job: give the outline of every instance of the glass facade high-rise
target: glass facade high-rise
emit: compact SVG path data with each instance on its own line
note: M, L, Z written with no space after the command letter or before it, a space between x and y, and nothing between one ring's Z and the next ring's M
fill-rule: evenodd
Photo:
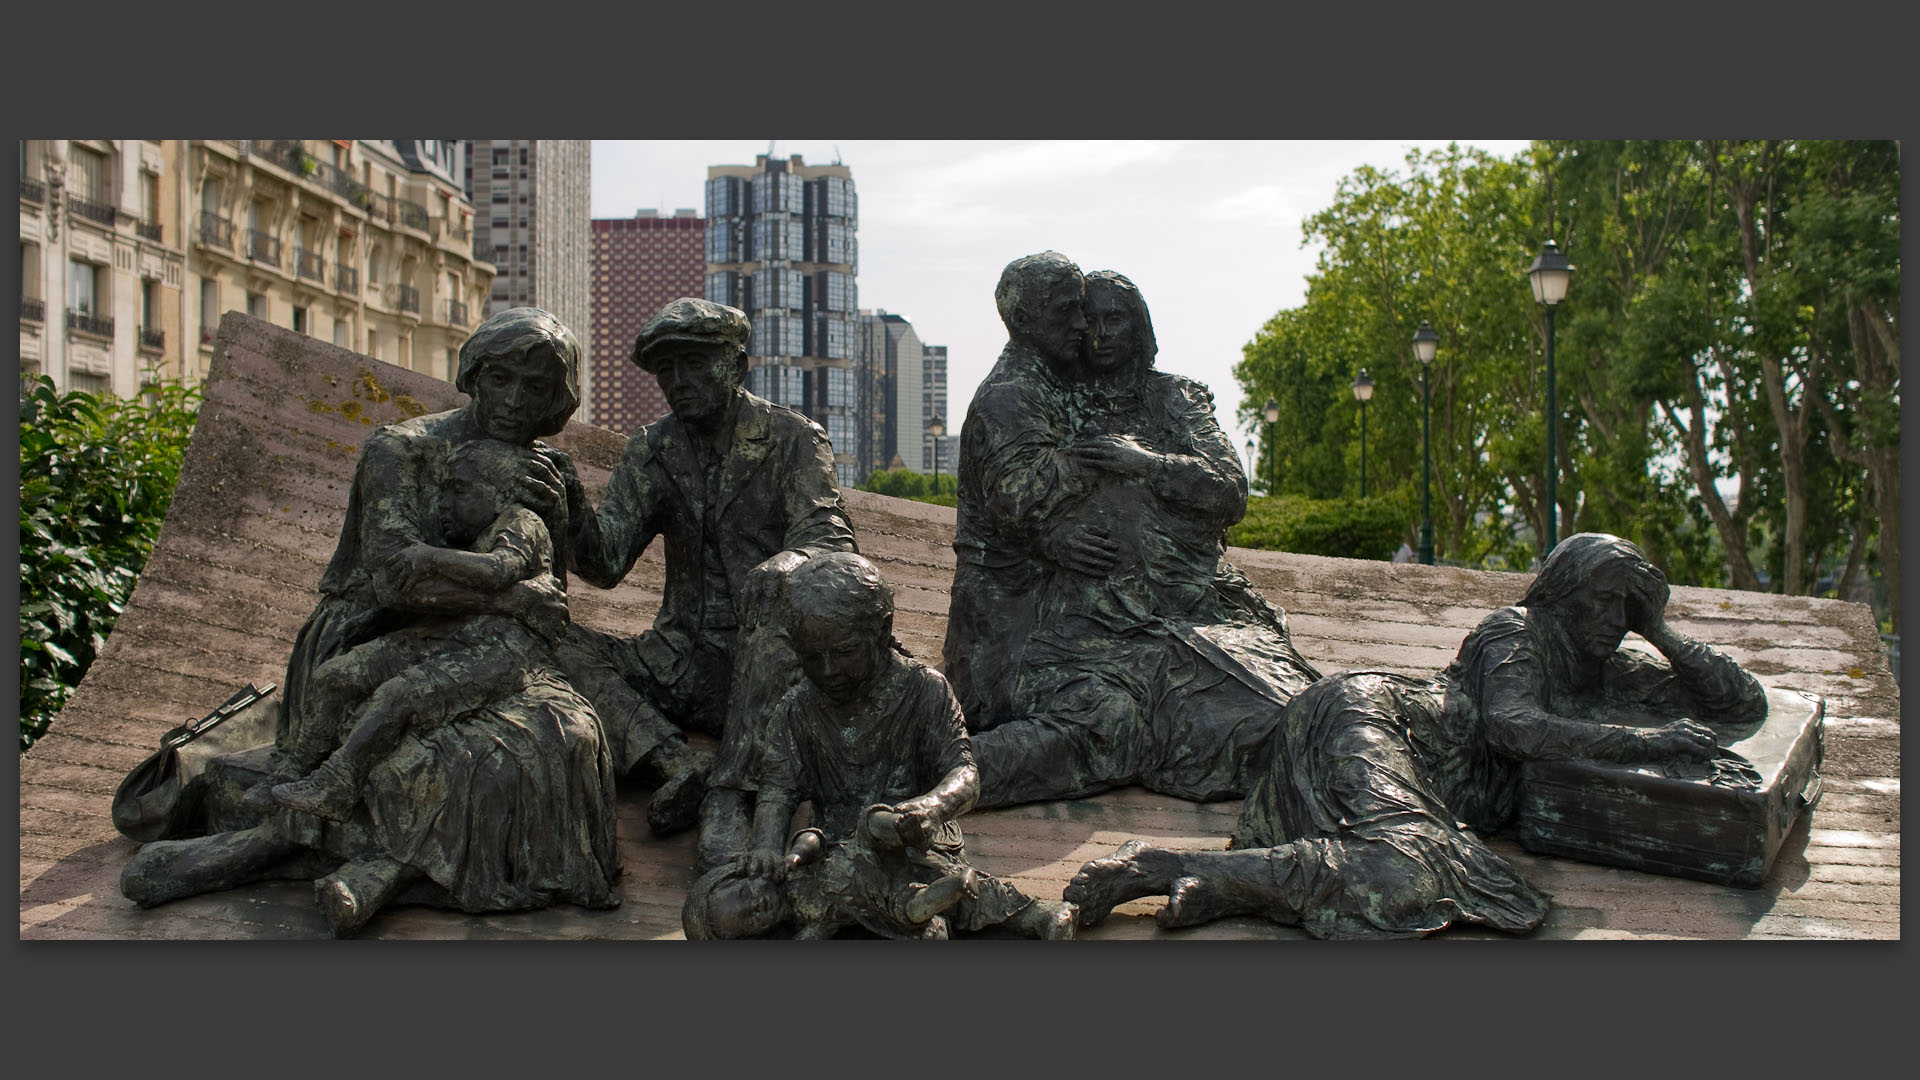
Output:
M822 425L834 447L840 483L850 487L866 475L861 466L863 392L855 365L858 334L857 273L857 196L849 167L839 164L807 166L800 155L779 159L760 154L753 165L710 165L706 187L706 298L745 310L752 323L748 388L758 395L800 411Z

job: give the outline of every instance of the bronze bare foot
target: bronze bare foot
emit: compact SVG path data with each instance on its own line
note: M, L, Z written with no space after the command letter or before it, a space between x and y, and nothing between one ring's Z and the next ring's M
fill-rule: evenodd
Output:
M1103 921L1118 904L1140 897L1169 894L1181 872L1181 859L1177 853L1154 847L1136 838L1125 843L1112 856L1087 862L1063 890L1063 899L1077 905L1080 926L1094 926Z
M1036 898L1007 922L1008 927L1027 937L1042 940L1072 940L1076 935L1080 909L1072 902Z

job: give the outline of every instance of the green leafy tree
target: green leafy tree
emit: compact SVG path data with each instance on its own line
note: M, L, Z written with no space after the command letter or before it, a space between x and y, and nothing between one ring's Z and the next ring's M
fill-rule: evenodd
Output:
M21 484L21 750L43 734L97 655L128 598L164 521L200 402L198 389L166 383L133 400L76 391L57 393L51 380L42 375L24 394L20 406Z

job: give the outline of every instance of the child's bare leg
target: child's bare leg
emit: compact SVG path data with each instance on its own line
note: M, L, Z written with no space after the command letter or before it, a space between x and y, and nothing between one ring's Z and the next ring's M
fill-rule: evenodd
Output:
M250 829L188 839L155 841L144 846L124 866L119 883L123 894L143 908L206 892L225 890L261 880L278 864L299 850L299 845L282 837L270 822Z
M339 938L354 935L408 883L419 875L407 867L389 858L379 857L349 862L330 875L315 882L316 899L327 919L332 936Z
M944 875L930 884L919 888L908 898L904 910L906 921L911 924L928 923L934 916L943 914L963 900L975 894L974 882L975 872L969 868L961 872Z
M348 737L306 778L276 785L270 790L273 800L283 806L334 821L345 821L356 807L368 769L408 730L425 705L407 679L397 678L386 681L369 697Z

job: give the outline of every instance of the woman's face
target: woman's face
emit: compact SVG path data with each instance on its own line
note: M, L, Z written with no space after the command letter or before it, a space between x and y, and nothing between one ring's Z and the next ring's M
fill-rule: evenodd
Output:
M1138 346L1138 336L1131 309L1124 296L1118 289L1096 283L1089 286L1088 303L1089 318L1093 341L1089 362L1089 369L1096 374L1107 374L1117 371L1129 362Z
M1572 630L1579 650L1590 658L1603 659L1617 651L1626 633L1633 627L1634 608L1638 601L1629 570L1624 563L1614 563L1599 570L1572 596L1573 622Z
M531 350L521 363L498 358L486 360L474 378L472 393L472 414L482 431L489 437L518 445L529 445L537 435L539 423L552 407L561 376L560 361L550 346L541 345Z

